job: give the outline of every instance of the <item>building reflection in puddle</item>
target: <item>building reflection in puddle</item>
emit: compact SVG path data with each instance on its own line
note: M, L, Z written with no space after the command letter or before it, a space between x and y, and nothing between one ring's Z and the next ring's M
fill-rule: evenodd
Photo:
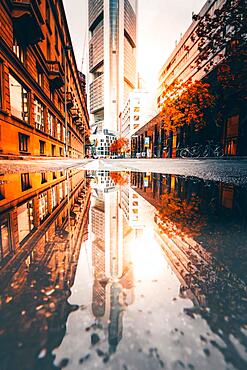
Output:
M67 302L75 277L80 250L83 243L88 237L88 217L90 201L90 182L82 171L74 170L40 174L36 173L25 174L25 181L30 185L23 187L23 174L4 174L1 207L1 255L0 276L1 280L0 311L0 348L1 366L5 369L28 369L36 369L37 356L44 347L46 352L40 357L46 357L46 363L45 368L52 368L53 357L50 350L57 347L65 334L67 316L77 308Z
M135 368L148 369L164 368L166 363L168 369L187 368L198 368L207 369L210 352L214 352L210 364L211 368L228 369L245 369L246 363L242 354L246 343L246 224L246 189L179 176L144 173L125 173L101 171L85 172L74 170L59 174L30 174L27 191L22 192L22 177L12 178L6 175L3 184L13 184L12 195L9 187L2 188L1 217L2 256L0 273L5 286L1 293L0 354L5 368L17 369L19 363L25 364L25 369L60 369L66 367L74 370L84 365L89 369L105 366L110 362L113 369L124 368L129 360ZM184 325L186 333L181 330L181 339L173 342L179 326ZM190 352L190 363L184 363ZM177 301L178 306L171 306Z
M155 207L154 224L155 238L162 248L170 265L180 281L180 297L189 298L193 303L193 308L184 311L192 317L199 315L206 320L211 330L219 336L225 345L211 342L224 355L225 359L241 370L246 368L246 362L239 352L241 346L246 347L246 311L247 293L246 278L247 262L246 258L247 244L247 189L219 183L208 182L195 178L187 178L180 176L145 173L131 173L131 186L138 194Z

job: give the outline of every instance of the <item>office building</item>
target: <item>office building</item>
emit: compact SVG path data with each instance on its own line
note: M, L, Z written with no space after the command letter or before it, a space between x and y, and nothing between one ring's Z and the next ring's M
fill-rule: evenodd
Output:
M90 83L89 91L90 108L90 112L92 116L92 129L93 133L97 134L107 130L117 135L120 133L119 120L119 115L129 94L136 87L136 28L137 6L137 0L89 0L88 4L89 6L89 61Z
M125 137L130 141L132 135L138 130L146 123L149 121L152 114L150 108L150 93L145 90L137 89L130 93L124 107L123 112L121 116L121 136Z

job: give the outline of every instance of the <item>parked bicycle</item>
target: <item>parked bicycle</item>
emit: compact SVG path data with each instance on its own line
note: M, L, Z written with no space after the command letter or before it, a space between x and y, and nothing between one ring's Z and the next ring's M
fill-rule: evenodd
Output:
M181 158L186 158L190 157L194 158L198 158L200 157L202 148L201 145L197 144L194 144L196 145L190 147L188 146L180 149L180 150L179 154Z
M224 155L224 151L222 146L218 144L216 144L211 140L209 140L205 146L197 144L194 144L196 145L190 147L188 146L184 148L180 149L180 153L179 154L181 158L187 158L189 157L194 158L198 158L203 157L201 158L218 157L223 157Z

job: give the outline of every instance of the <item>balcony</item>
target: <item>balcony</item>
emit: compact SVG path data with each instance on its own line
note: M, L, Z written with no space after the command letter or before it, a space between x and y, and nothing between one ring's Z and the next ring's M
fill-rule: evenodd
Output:
M64 85L65 81L64 80L64 72L62 68L61 63L57 61L48 61L47 64L49 72L49 77L51 88L52 90L56 90L60 88Z
M13 20L14 30L16 36L20 42L24 45L35 44L44 39L44 35L42 30L42 26L44 23L39 7L39 4L37 0L12 0L11 3L12 16Z
M75 122L79 119L79 114L77 109L76 108L73 108L71 109L72 121Z
M66 94L66 98L67 108L70 109L72 108L74 103L73 104L73 100L72 93L71 92L67 92Z

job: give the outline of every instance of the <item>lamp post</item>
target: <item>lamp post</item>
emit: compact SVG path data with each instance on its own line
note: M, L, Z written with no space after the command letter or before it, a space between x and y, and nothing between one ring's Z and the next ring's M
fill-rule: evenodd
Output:
M65 77L64 94L64 101L65 107L64 105L65 119L64 117L65 125L65 157L68 157L68 131L67 112L67 69L66 56L68 51L73 49L71 45L65 45L63 48L63 54L64 72Z

